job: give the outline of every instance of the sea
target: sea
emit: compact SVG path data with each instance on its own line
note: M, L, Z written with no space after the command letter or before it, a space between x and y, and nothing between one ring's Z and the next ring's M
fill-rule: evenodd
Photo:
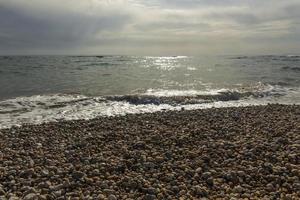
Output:
M291 104L300 104L300 55L223 56L167 56L163 57L153 56L108 56L100 55L98 56L0 56L0 129L27 124L39 124L47 122L68 120L89 119L104 116L126 115L132 113L144 113L173 110L184 110L253 105L265 105L270 103Z

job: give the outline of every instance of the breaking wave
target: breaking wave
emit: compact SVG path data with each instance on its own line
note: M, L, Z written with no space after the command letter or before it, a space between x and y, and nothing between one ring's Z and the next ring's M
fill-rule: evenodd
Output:
M263 105L269 103L278 103L289 104L300 103L300 92L299 88L291 88L275 85L263 85L251 91L243 90L236 90L224 89L203 91L191 90L182 91L178 90L174 90L150 89L143 93L130 95L114 96L90 97L82 95L59 94L47 95L39 95L27 97L21 97L0 101L0 128L8 128L12 126L17 126L28 123L33 124L38 124L46 122L65 120L90 119L102 116L106 116L123 115L131 113L143 113L169 110L192 109L201 109L215 107L229 107L236 106Z
M288 70L296 72L300 72L300 67L293 67L289 66L285 66L280 69L284 70Z
M262 59L266 60L281 61L300 61L300 55L261 55L257 56L241 56L231 57L231 59L235 59L239 60L244 59Z

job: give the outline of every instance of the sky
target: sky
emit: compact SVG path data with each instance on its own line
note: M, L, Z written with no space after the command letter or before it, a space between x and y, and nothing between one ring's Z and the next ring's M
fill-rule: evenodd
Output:
M34 0L0 0L0 55L30 55L34 54L51 55L98 55L102 54L135 55L205 55L210 54L227 55L232 54L236 55L253 54L300 54L300 0L163 0Z

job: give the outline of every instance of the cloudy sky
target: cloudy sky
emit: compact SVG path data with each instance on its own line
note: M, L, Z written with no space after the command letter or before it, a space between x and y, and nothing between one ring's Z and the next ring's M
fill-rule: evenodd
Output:
M300 0L163 0L54 0L0 0L0 54L101 54L186 55L221 54L300 54Z

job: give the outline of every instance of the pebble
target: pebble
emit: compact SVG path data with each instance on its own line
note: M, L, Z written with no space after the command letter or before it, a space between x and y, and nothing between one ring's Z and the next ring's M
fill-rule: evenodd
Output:
M45 169L46 170L42 170L41 173L43 176L48 176L49 175L49 171Z
M72 173L72 176L73 178L78 180L81 179L86 176L86 174L80 171L76 171Z
M102 194L99 194L97 197L97 199L101 200L105 200L106 197Z
M200 167L199 167L194 171L199 174L202 172L202 168Z
M268 105L233 108L216 108L200 110L171 111L113 117L101 117L91 120L82 120L50 123L39 125L28 125L1 130L0 151L1 167L0 198L11 199L75 199L107 199L111 200L120 199L143 199L147 200L160 199L299 199L300 183L299 155L300 139L299 134L300 130L299 121L300 105Z
M28 194L22 199L27 200L38 200L38 195L33 193L30 193Z
M152 194L156 194L157 192L157 190L155 188L151 187L147 189L147 193Z
M3 190L4 189L0 187L0 195L5 195L7 193Z
M242 193L244 191L243 186L242 188L239 184L238 186L234 187L233 191L236 193Z
M112 194L108 196L108 200L117 200L117 197L114 195Z
M211 173L210 172L206 172L202 174L202 178L206 180L211 177Z
M194 186L192 189L196 195L197 196L201 197L205 197L209 194L208 193L206 189L207 188L204 188L200 186Z
M144 196L144 200L155 200L156 198L156 196L155 195L147 194Z
M266 185L266 187L267 191L272 192L276 189L274 188L273 184L270 183Z
M207 179L206 182L208 185L212 187L214 184L214 182L213 177L212 179L211 177Z

